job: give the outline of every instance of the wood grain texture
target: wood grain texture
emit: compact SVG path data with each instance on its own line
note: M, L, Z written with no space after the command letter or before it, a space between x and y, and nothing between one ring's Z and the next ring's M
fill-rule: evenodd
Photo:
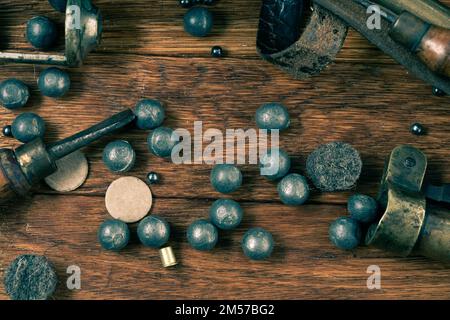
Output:
M181 298L250 298L254 299L289 298L397 298L448 298L448 270L439 264L420 258L396 258L375 249L361 248L352 253L338 250L328 242L327 231L329 221L339 216L345 210L343 206L321 205L308 205L296 208L283 207L276 204L244 203L245 218L243 224L236 232L221 232L220 245L210 253L199 252L192 249L185 243L185 231L189 222L205 216L212 201L188 199L156 199L153 212L170 220L173 231L172 243L180 264L176 269L162 269L157 250L143 247L136 239L121 253L104 252L96 242L97 226L107 217L102 197L70 196L59 196L56 202L53 196L37 196L17 206L15 214L6 214L2 219L0 241L4 249L0 257L2 270L18 254L32 251L49 257L55 264L62 283L57 298L117 298L158 299ZM239 243L246 229L257 224L273 232L277 247L272 260L264 262L252 262L245 258L239 249ZM74 263L82 268L82 290L72 292L62 289L66 278L65 269ZM367 267L374 264L379 265L383 273L382 291L366 290Z
M256 166L243 165L244 185L237 193L227 196L242 202L246 214L243 225L234 233L222 233L219 247L211 253L200 253L188 248L184 235L187 225L197 218L204 218L213 200L223 196L214 191L209 183L210 165L177 165L150 155L145 144L148 132L132 130L116 134L84 150L90 162L90 174L83 187L69 194L57 194L44 185L38 186L33 197L0 208L0 275L17 254L28 253L46 254L55 264L61 280L56 299L85 299L252 298L294 299L301 298L450 299L450 268L419 257L399 258L378 250L363 247L353 252L342 252L332 247L327 238L328 224L337 217L346 214L345 203L350 194L357 191L375 195L386 155L397 145L407 143L421 148L429 157L429 180L436 183L450 181L450 99L431 96L431 87L414 78L352 31L336 63L331 65L320 75L305 81L295 81L272 65L257 59L255 42L260 1L256 0L221 0L213 8L218 18L214 34L206 39L196 39L183 34L181 18L185 9L178 7L176 0L154 0L114 1L100 0L94 2L103 10L105 26L104 40L99 50L88 57L85 66L70 70L72 89L64 99L55 100L41 96L37 90L36 79L43 66L6 64L0 66L0 81L15 76L31 86L32 96L28 107L18 111L0 110L0 127L8 124L22 111L36 112L47 121L46 141L54 141L79 131L126 107L132 107L142 97L157 98L165 103L168 115L167 126L192 130L194 121L203 121L203 129L254 128L254 112L263 102L280 101L288 107L292 120L291 128L281 134L281 146L294 157L294 171L303 173L307 155L321 143L342 140L352 143L361 153L364 162L363 175L356 191L324 195L314 190L310 204L298 208L282 207L276 193L276 185L259 176ZM104 204L104 194L109 184L119 176L108 171L101 161L101 152L107 142L117 138L126 139L135 147L138 157L136 166L130 174L143 179L148 171L157 171L163 178L162 184L151 187L155 197L153 212L167 218L175 229L172 243L181 265L174 269L162 269L157 251L143 247L135 241L121 254L102 251L96 240L96 231L101 222L108 217ZM62 22L62 17L51 10L46 1L0 0L0 25L1 49L31 50L23 38L24 24L32 15L45 14ZM265 227L273 233L277 244L273 260L255 264L245 259L238 244L243 234L251 226ZM65 290L66 267L74 263L82 268L82 291ZM382 268L382 290L369 291L366 286L367 267L374 264ZM415 137L409 133L409 125L418 120L428 128L427 136ZM227 59L213 59L208 56L211 45L221 45L228 51ZM0 147L17 147L15 140L0 137ZM0 284L0 298L7 298Z

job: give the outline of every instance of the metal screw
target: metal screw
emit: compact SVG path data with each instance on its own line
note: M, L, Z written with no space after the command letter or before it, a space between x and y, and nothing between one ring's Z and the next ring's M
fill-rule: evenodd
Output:
M406 158L404 162L404 166L408 168L412 168L415 167L416 163L416 160L413 158L410 157Z

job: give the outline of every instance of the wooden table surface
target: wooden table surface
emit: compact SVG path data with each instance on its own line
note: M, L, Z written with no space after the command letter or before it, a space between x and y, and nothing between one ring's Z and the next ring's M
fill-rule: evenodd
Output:
M212 8L217 19L213 34L205 39L194 38L184 33L181 20L185 11L175 0L96 0L95 4L102 9L104 20L103 42L95 53L90 54L83 67L69 70L73 84L70 93L62 99L56 100L41 96L35 82L42 66L6 64L0 67L0 81L14 76L30 85L32 94L29 105L23 110L0 110L0 126L8 125L22 111L36 112L46 120L48 129L45 139L50 142L77 132L124 108L131 107L142 98L158 98L167 105L167 126L192 130L194 121L203 121L203 128L234 129L255 127L254 112L263 103L277 101L287 105L292 119L290 129L282 133L280 144L294 158L294 172L304 173L306 156L321 143L340 140L353 144L360 152L365 163L358 187L350 192L323 194L314 190L310 202L300 207L283 207L278 198L275 184L258 175L257 166L243 165L244 183L238 192L224 196L214 191L209 183L210 165L176 165L151 155L146 146L147 132L133 130L116 134L85 149L91 167L87 182L75 192L59 195L43 185L36 188L34 196L0 208L0 279L11 261L19 254L45 254L55 265L60 280L55 299L170 299L174 298L247 299L450 299L450 269L438 263L419 257L402 258L373 248L362 247L352 252L337 250L328 240L328 225L337 217L346 215L346 200L354 191L376 195L385 157L398 144L411 144L422 149L429 157L428 180L437 183L450 181L450 99L432 96L430 86L411 76L400 66L352 30L336 61L320 75L305 81L297 81L258 57L255 46L260 0L221 0ZM109 184L120 176L107 171L101 160L101 152L107 142L117 138L129 140L138 154L137 166L128 174L144 179L147 172L156 170L162 177L162 183L151 187L155 199L152 212L168 219L173 227L172 245L180 262L178 268L162 269L157 250L143 247L135 240L119 254L101 250L96 238L97 227L108 217L104 203L104 194ZM194 220L207 217L209 205L216 199L225 197L240 201L246 213L242 226L234 232L221 232L219 245L211 253L197 252L189 247L185 238L186 227ZM34 15L47 15L62 24L64 15L54 12L45 0L0 0L1 50L32 51L24 39L24 23ZM258 226L273 232L276 246L272 259L264 262L252 262L245 258L240 248L240 240L247 229ZM81 268L81 290L66 289L66 268L74 264ZM379 265L382 275L381 290L367 290L367 269L369 265ZM428 135L417 137L410 134L409 125L418 120L428 128ZM221 45L227 52L227 58L215 59L208 56L212 45ZM0 147L13 147L19 144L12 139L0 137ZM0 298L7 299L2 283L0 287Z

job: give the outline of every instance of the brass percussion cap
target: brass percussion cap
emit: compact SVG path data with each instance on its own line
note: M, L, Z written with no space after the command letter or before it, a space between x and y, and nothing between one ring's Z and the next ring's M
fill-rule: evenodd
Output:
M174 266L178 264L178 263L174 254L172 247L168 246L159 250L159 252L162 264L164 268L166 268Z

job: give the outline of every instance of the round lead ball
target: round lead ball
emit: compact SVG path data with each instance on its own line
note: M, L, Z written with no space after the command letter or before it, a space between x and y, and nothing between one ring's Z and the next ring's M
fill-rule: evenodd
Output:
M208 251L213 249L216 245L218 241L218 232L215 226L211 223L205 220L201 219L194 222L188 227L187 234L187 239L189 243L194 249L202 251Z
M122 140L118 140L108 143L103 152L103 161L106 166L113 172L120 173L128 172L134 166L136 158L136 154L131 144L126 141Z
M105 250L118 251L126 247L129 241L130 237L130 232L129 228L127 224L121 221L117 220L108 220L102 223L98 231L98 240L101 245Z
M56 25L53 21L46 17L42 16L34 17L27 22L26 29L26 38L29 43L35 48L45 50L49 49L54 46L57 39L58 34Z
M173 130L171 128L163 127L159 127L155 129L148 135L147 142L149 150L156 156L166 158L171 156L172 150L178 142L175 135Z
M219 164L214 166L211 172L210 177L210 181L215 190L219 192L227 194L236 191L242 184L242 180L243 180L241 171L235 166L230 164Z
M347 204L347 209L349 213L351 218L362 223L366 224L371 223L376 220L377 216L377 212L378 206L376 200L369 196L361 194L355 194L350 197Z
M5 108L10 109L17 109L22 107L26 105L30 96L29 89L27 85L21 81L16 79L8 79L0 83L0 102Z
M266 259L270 257L273 251L274 243L273 238L271 233L262 228L252 228L246 232L243 238L242 243L242 248L245 255L252 260L262 260Z
M351 218L345 217L341 217L336 220L330 225L329 230L329 237L331 242L337 247L344 250L350 250L355 248L360 244L362 234L361 229L359 223L355 220Z
M55 291L58 280L56 273L52 265L46 257L34 255L20 255L10 264L6 271L4 278L4 284L5 290L12 300L46 300L52 297Z
M305 203L308 199L310 194L310 190L306 178L299 174L292 173L286 176L279 182L277 188L279 196L282 202L287 205L294 206L301 205Z
M165 111L163 106L160 101L148 99L144 99L139 102L134 109L135 114L137 119L136 124L138 128L143 130L154 129L161 126L165 118Z
M27 113L23 113L16 117L11 126L12 135L18 140L25 143L29 142L37 138L41 138L44 136L46 127L43 119L38 115L34 113L28 112Z
M158 216L154 215L150 215L141 221L138 226L137 233L140 240L143 245L154 248L159 248L163 246L168 242L170 235L170 227L168 222L164 219Z
M206 8L202 7L193 7L185 14L184 19L184 27L185 31L193 36L200 37L205 37L210 33L213 26L213 16L210 11Z
M67 72L61 69L54 67L50 67L41 72L38 79L38 87L42 94L47 97L58 98L62 97L69 91L71 83L70 78Z
M220 229L225 230L231 230L237 228L240 224L242 220L243 216L243 211L240 205L236 201L228 199L219 199L214 202L209 211L209 216L211 221L214 225Z
M261 129L273 130L274 129L280 130L284 130L288 128L290 124L290 117L288 112L286 108L282 104L276 103L269 103L263 105L257 109L255 118L257 126Z
M277 180L282 178L287 175L291 167L291 161L289 155L285 151L278 148L271 148L265 155L260 158L260 171L262 175L271 180Z

